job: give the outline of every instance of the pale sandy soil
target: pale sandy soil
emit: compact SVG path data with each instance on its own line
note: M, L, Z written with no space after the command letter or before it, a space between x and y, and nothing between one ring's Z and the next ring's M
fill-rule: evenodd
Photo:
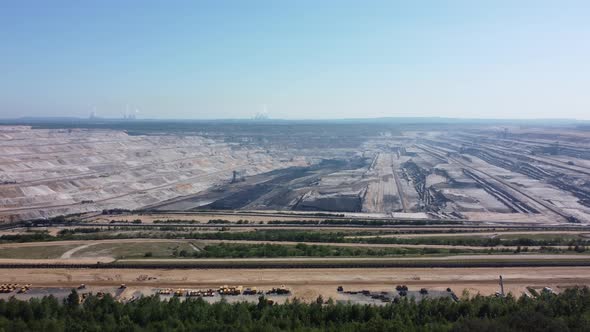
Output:
M53 259L38 259L8 258L0 259L0 264L95 264L98 262L104 263L113 262L115 259L112 257L88 257L86 258L79 258L63 259L59 258ZM5 270L0 270L0 277L2 274Z
M124 243L149 242L187 242L191 240L186 240L178 239L180 240L170 239L154 239L146 238L144 239L118 239L96 240L78 240L58 241L36 242L14 243L10 243L0 244L0 249L5 248L23 247L56 246L76 244L80 244L82 246L87 246L88 244L111 243L115 244Z
M507 213L478 212L460 212L469 220L475 221L490 222L498 222L515 224L524 223L552 224L561 224L556 221L554 217L550 215L538 214Z
M79 251L87 248L94 245L99 244L97 243L89 243L84 245L76 247L67 251L62 254L60 258L63 259L68 259L72 258L72 255Z
M337 298L336 286L342 286L346 289L390 290L398 284L405 284L412 289L425 288L443 290L450 286L459 296L464 288L472 293L492 294L499 290L498 281L499 275L503 276L506 291L520 294L529 286L540 288L547 286L559 290L566 287L590 285L590 267L546 267L542 268L402 268L380 269L234 269L227 270L187 269L154 270L120 269L115 270L83 269L19 269L1 270L0 283L32 283L34 287L74 287L82 283L92 286L116 286L124 282L130 289L150 287L214 288L224 284L232 285L255 286L261 288L269 288L284 284L293 290L295 296L308 301L314 300L320 294L326 298L330 297ZM156 278L156 280L140 281L140 274Z

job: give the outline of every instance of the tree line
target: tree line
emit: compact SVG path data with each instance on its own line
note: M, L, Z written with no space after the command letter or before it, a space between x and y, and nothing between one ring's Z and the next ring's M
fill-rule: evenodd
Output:
M0 331L101 331L341 331L547 331L588 331L590 324L590 291L587 287L567 289L561 295L544 292L534 297L521 296L517 298L510 295L506 297L478 296L462 299L456 302L449 298L426 299L419 302L407 299L381 306L339 303L329 300L325 302L320 298L312 303L304 303L297 300L291 300L284 304L273 304L261 297L257 303L240 302L231 304L226 302L208 303L201 299L188 299L184 301L175 298L165 301L156 296L143 297L134 302L123 304L108 295L102 298L90 296L81 305L75 289L63 302L51 296L23 301L14 299L0 300Z
M502 246L519 246L523 247L534 246L546 247L559 245L570 246L574 251L576 247L584 251L586 246L590 246L590 240L580 238L576 239L557 237L553 239L533 239L525 237L511 239L476 237L424 237L408 238L386 237L354 237L371 234L365 231L353 232L331 231L287 230L259 230L248 232L229 232L225 231L213 232L187 232L182 234L173 232L153 232L148 231L132 234L122 234L112 235L103 233L97 234L101 229L88 229L78 228L73 231L69 230L61 231L56 237L45 232L30 232L22 234L9 234L0 236L0 242L31 242L69 240L90 240L136 238L165 238L169 239L180 238L210 240L245 240L264 241L315 242L386 244L436 245L497 247Z
M319 245L311 245L300 243L296 245L264 244L250 244L222 243L220 244L210 245L204 246L201 250L193 252L189 252L185 250L179 252L178 256L183 257L206 258L251 258L264 257L268 258L283 257L340 257L381 257L405 255L413 255L455 253L471 253L471 250L465 250L429 248L376 248L354 247L346 247Z

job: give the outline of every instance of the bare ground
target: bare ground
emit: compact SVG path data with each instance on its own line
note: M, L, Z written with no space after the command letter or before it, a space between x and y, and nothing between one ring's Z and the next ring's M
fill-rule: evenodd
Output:
M466 288L471 293L492 294L499 289L498 282L499 275L503 275L506 291L518 294L523 293L528 285L536 288L548 286L558 290L565 287L590 285L590 267L542 267L538 268L403 268L369 269L267 269L263 270L251 269L212 270L204 269L182 270L149 270L124 269L112 270L82 269L19 269L3 270L0 279L1 283L32 283L34 287L73 287L83 283L92 286L115 286L123 282L131 288L160 287L193 287L200 288L217 287L222 284L250 286L268 288L283 284L292 289L295 296L307 301L313 300L320 294L326 298L337 296L336 287L341 285L346 289L390 290L398 284L405 284L414 289L423 287L443 290L449 287L459 294ZM139 281L142 274L157 279Z

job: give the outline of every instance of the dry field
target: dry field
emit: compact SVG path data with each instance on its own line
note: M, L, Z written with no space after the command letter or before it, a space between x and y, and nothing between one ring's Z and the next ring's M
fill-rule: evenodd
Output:
M500 274L504 277L505 290L519 295L529 286L540 288L547 286L557 290L565 287L590 285L590 267L558 268L541 268L413 268L375 269L316 269L294 270L272 269L190 270L139 270L131 269L107 270L85 269L19 269L3 270L0 282L15 283L31 283L36 287L74 287L82 283L92 286L116 286L124 282L131 290L149 287L206 288L217 287L223 284L233 285L256 286L262 288L270 288L283 284L294 290L294 296L310 301L321 295L326 298L338 296L336 290L337 286L342 286L346 289L390 290L399 284L405 284L412 288L425 288L443 290L450 286L458 295L466 288L471 294L492 294L499 290L498 279ZM156 279L148 280L141 276L148 276Z

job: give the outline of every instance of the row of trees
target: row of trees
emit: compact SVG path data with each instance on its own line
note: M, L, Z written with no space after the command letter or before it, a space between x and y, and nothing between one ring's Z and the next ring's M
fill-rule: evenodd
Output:
M506 246L519 246L523 247L534 246L552 246L561 245L582 248L590 245L590 240L580 238L580 239L563 238L557 237L553 239L533 239L524 237L513 239L509 239L459 236L455 237L430 237L408 238L384 237L354 237L373 234L365 231L354 232L330 231L286 230L258 230L250 232L195 232L175 233L176 229L170 229L170 232L159 232L149 231L131 234L119 234L115 236L104 232L99 233L100 229L96 228L83 229L78 228L72 231L68 230L61 231L56 237L44 232L31 232L23 234L5 235L0 236L0 242L27 242L65 240L92 240L126 238L179 238L229 240L287 241L298 242L324 242L347 243L396 244L402 244L423 245L427 244L477 246L489 247Z
M342 256L346 257L365 256L370 256L381 257L403 255L413 255L440 253L449 253L448 249L416 248L375 248L353 247L345 247L318 245L309 245L301 243L296 245L264 244L248 244L220 243L222 244L209 245L205 246L202 250L194 252L180 251L178 256L185 257L191 256L198 258L223 258L280 257L327 257ZM452 253L462 253L466 251L456 250Z
M399 225L410 225L414 226L433 225L459 225L464 223L458 220L457 221L447 220L383 220L361 219L327 219L325 220L275 220L267 222L270 224L289 224L293 225L298 224L306 225L311 224L336 225L351 225L374 226Z
M389 331L588 331L590 324L590 292L587 288L566 290L559 295L544 293L534 298L509 296L505 298L477 296L456 302L448 298L428 299L418 302L404 299L398 303L376 306L316 301L308 304L294 300L282 305L273 305L263 298L257 303L233 303L221 302L210 304L200 299L189 299L181 302L177 297L165 302L155 296L142 298L132 303L122 304L107 296L103 298L90 297L82 304L78 304L78 296L75 291L62 302L51 296L26 302L13 299L6 301L0 299L0 331L7 331L187 331Z
M450 237L432 237L410 238L379 237L369 238L365 238L361 241L368 243L372 243L385 244L389 243L394 244L425 244L448 245L484 246L488 247L503 246L554 246L558 245L577 246L585 246L590 245L590 241L582 238L576 239L566 238L557 236L552 239L535 239L523 237L512 239L503 239L499 237L490 238L484 237L470 237L466 236Z

